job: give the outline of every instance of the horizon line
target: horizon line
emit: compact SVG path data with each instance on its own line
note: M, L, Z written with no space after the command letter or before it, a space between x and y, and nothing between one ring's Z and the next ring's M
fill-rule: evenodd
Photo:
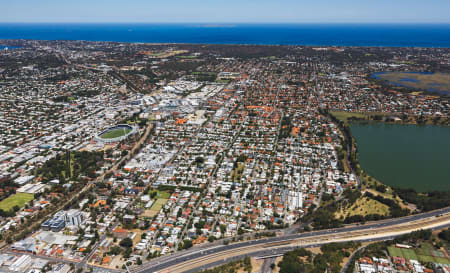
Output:
M87 21L83 22L71 21L67 22L55 21L42 22L38 21L0 21L0 24L175 24L196 24L219 25L242 24L266 24L270 25L293 24L399 24L397 25L406 24L410 25L415 24L438 24L443 25L445 24L450 25L450 22L411 22L407 21L403 22L354 22L351 21L347 22L326 21L318 22L311 21L306 22L200 22L167 22L163 21L145 22L135 22L131 21L127 22L123 21L116 22L112 21Z

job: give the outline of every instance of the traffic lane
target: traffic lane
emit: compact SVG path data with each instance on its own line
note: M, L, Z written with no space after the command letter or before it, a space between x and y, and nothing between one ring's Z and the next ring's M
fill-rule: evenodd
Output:
M235 248L243 247L259 243L270 242L274 242L298 238L303 238L311 236L322 235L328 234L332 232L344 232L360 230L367 228L368 229L375 227L383 227L396 224L400 224L421 219L439 215L441 214L450 212L450 207L441 209L409 216L384 220L380 223L379 222L368 224L361 226L345 227L332 230L315 231L306 233L298 234L287 235L278 237L261 239L256 240L252 241L241 242L230 245ZM183 253L178 252L178 256L176 253L174 258L182 256L191 255L188 253L199 251L201 251L196 249L192 249L181 252ZM159 263L162 263L167 260L172 259L168 255L167 258L163 257L160 259ZM217 246L213 246L215 250L222 249L223 251L223 246L219 246L215 245ZM204 250L208 250L207 246ZM225 249L229 249L227 246Z
M270 256L272 255L283 254L289 251L299 248L300 246L294 246L288 247L278 248L274 250L266 250L258 251L251 253L234 257L228 258L195 268L182 272L185 273L194 273L203 270L219 266L225 264L229 262L242 260L246 257ZM384 241L391 240L395 238L395 236L387 236L382 238L355 240L361 242L365 242ZM306 248L319 247L328 243L315 243L317 244L303 245L301 247ZM445 225L444 227L448 227L449 225Z
M155 267L155 266L146 267L145 269L153 269L153 271L156 271L172 266L190 259L194 259L199 258L206 254L216 253L237 248L259 244L264 243L269 243L282 241L287 239L285 236L278 238L270 238L253 241L244 242L231 245L223 246L210 251L204 251L188 255L164 262ZM342 228L338 230L328 230L316 232L295 235L286 237L291 237L290 239L306 238L316 236L324 235L332 233L339 233L353 231L359 231L369 229L374 226L372 225L368 226L359 226L347 228ZM411 218L400 220L401 222L397 221L390 222L390 225L411 221ZM427 218L427 215L419 215L418 214L419 218L415 217L414 219ZM139 272L145 272L140 270Z
M279 242L281 241L293 239L305 238L333 233L338 233L356 231L360 231L373 228L374 227L382 227L404 223L423 219L439 215L450 211L450 207L439 210L410 216L402 218L396 218L391 221L385 221L382 223L375 223L366 225L350 227L339 228L332 230L327 230L298 234L269 238L261 239L253 241L247 241L215 248L209 253L214 253L258 244ZM138 272L151 272L160 270L172 266L190 259L195 259L205 255L198 252L199 253L187 254L184 256L160 263L156 267L149 264L149 267L145 266L141 269L138 269ZM153 269L153 271L146 271L149 269Z

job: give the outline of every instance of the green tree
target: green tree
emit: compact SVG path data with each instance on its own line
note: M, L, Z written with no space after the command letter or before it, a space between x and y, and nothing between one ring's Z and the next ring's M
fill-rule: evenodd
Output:
M128 237L123 239L122 239L119 244L122 247L127 248L131 248L133 245L133 241L129 238Z

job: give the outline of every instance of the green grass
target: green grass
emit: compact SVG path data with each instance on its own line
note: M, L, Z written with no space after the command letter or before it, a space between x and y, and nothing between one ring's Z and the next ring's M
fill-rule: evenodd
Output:
M33 194L23 193L15 193L17 194L8 197L0 202L0 207L3 211L7 211L11 210L14 206L17 206L21 208L27 203L34 199L34 195Z
M418 256L416 255L415 250L411 249L401 249L401 251L403 255L404 258L411 260L418 260Z
M215 75L218 73L212 72L202 72L197 71L190 73L193 75Z
M171 195L170 193L165 191L154 190L147 193L150 195L154 192L156 192L157 193L155 198L160 199L158 198L169 199Z
M337 119L344 122L347 122L349 118L353 117L358 118L366 118L368 114L356 112L334 111L330 111L330 114L334 116Z
M450 260L445 258L435 257L434 258L437 263L448 264L450 264Z
M152 53L151 56L161 56L166 54L166 52L154 52L156 53Z
M345 217L347 216L360 215L364 216L372 214L387 215L389 214L389 207L376 200L367 198L368 197L359 198L355 203L350 205L336 213L336 217L338 218L342 216Z
M429 256L431 255L431 251L435 249L434 248L430 243L422 243L420 248L416 249L416 253L419 255L425 255Z
M238 163L238 167L232 171L231 175L230 176L231 181L238 182L240 181L241 175L243 170L245 166L245 164L243 163Z
M389 246L388 249L389 255L393 257L393 256L397 257L401 257L403 256L400 248L395 247L391 246Z
M110 139L123 136L131 132L131 129L125 129L119 128L121 129L117 129L109 131L100 136L103 139Z
M390 256L402 257L411 260L417 260L421 262L434 262L446 264L450 263L449 259L442 257L436 257L432 256L432 251L435 251L433 246L428 243L423 243L420 248L412 249L407 249L399 248L392 246L388 247L388 251Z
M160 198L155 201L150 209L152 211L160 211L163 206L165 205L168 200L169 199Z
M232 81L230 80L218 80L220 79L216 80L216 82L221 83L228 83Z
M187 59L193 59L197 58L197 56L189 55L184 55L180 56L176 56L176 58Z
M432 262L432 263L436 262L435 258L431 256L423 255L418 255L418 260L422 262Z
M350 118L355 118L365 120L369 120L374 116L381 116L390 115L390 113L380 112L370 112L366 113L360 112L356 112L336 111L330 111L330 114L334 116L337 119L346 123L347 123Z

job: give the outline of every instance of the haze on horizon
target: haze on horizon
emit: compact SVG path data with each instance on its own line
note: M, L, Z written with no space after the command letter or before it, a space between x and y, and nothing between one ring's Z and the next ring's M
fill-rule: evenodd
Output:
M92 23L109 22L126 23L239 23L382 23L450 23L450 1L444 0L380 0L376 1L356 0L318 0L314 1L308 0L249 0L245 1L231 0L227 1L209 0L167 0L163 1L127 0L82 0L72 1L50 0L23 0L11 1L2 1L0 12L0 22L16 23L21 22L29 22Z

